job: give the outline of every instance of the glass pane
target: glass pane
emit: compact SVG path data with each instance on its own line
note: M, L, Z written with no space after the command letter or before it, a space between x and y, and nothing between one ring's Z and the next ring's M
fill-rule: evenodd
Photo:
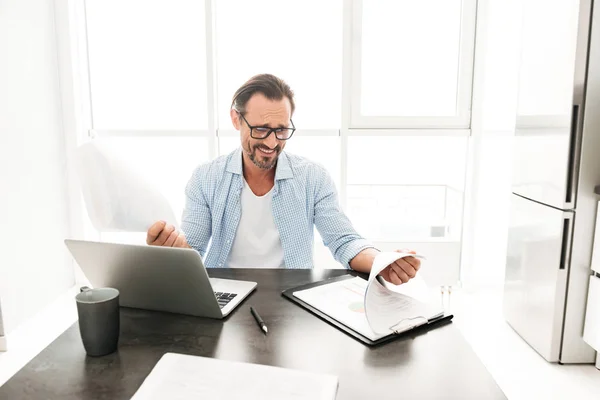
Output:
M195 168L199 165L209 160L208 142L206 138L179 137L175 138L161 137L163 138L109 138L101 140L108 145L115 156L122 160L137 174L158 188L170 203L178 220L176 222L180 224L185 201L184 189ZM133 243L145 243L145 234L135 233L101 233L101 239L107 241Z
M285 80L295 93L296 101L295 125L299 128L339 128L341 117L342 6L341 0L330 1L310 0L292 2L276 0L249 1L245 0L217 0L216 34L218 54L218 105L219 127L223 129L231 129L229 111L233 94L251 76L261 73L271 73Z
M204 1L190 0L148 1L142 0L88 0L86 4L91 88L94 128L99 129L202 129L207 127Z
M231 152L240 147L240 138L236 136L223 136L219 138L219 155L225 155Z
M348 142L348 188L347 211L350 218L359 232L371 240L378 241L398 241L403 242L430 240L460 241L462 225L463 199L467 149L467 138L459 137L349 137Z
M334 181L339 193L340 183L340 157L341 149L340 138L337 136L307 136L303 137L299 132L298 136L293 138L285 148L288 152L305 157L322 165L329 173Z
M550 2L542 0L528 0L523 2L523 11L521 59L519 86L519 96L518 115L523 116L561 116L565 125L569 124L572 103L578 21L579 1L564 1ZM544 12L540 13L541 8Z
M461 24L461 0L389 0L387 1L363 1L362 31L361 82L361 114L368 116L456 116Z

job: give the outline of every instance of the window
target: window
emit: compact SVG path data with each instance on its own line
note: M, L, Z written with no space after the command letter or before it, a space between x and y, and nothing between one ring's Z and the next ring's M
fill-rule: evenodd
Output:
M113 129L150 130L173 129L207 129L206 60L204 14L204 2L196 0L147 1L143 0L87 0L86 5L87 31L90 77L90 88L94 129Z
M473 47L474 13L474 2L467 0L390 0L386 1L354 1L354 21L357 26L353 31L353 60L352 127L358 128L381 127L389 128L436 127L468 127L470 114L471 68Z
M348 170L347 211L355 226L365 235L375 241L386 242L433 241L450 241L459 242L461 238L463 203L466 167L467 137L444 137L432 136L414 137L374 136L368 137L352 136L348 140Z
M358 231L372 241L401 249L404 243L442 244L452 247L452 259L458 263L461 237L469 126L476 0L379 0L284 1L276 0L167 0L146 1L86 0L86 61L90 71L89 94L92 115L91 136L110 141L115 152L129 162L130 166L164 192L179 218L184 206L184 188L195 166L240 147L239 133L232 129L229 112L233 94L242 83L257 73L272 73L286 80L295 92L296 110L293 119L298 130L286 145L286 151L317 161L329 171L336 185L340 201ZM332 267L332 259L316 233L315 265ZM143 242L145 235L102 233L102 240Z
M340 128L341 119L342 0L314 0L292 1L268 0L253 1L241 0L216 1L216 26L219 128L231 129L229 110L233 94L251 76L261 73L272 73L285 79L295 92L296 102L295 124L298 128L311 129Z
M109 144L110 150L142 178L157 187L171 203L179 224L184 204L184 188L195 166L210 159L212 141L206 137L208 122L206 73L207 54L205 28L205 2L196 0L154 1L132 0L124 2L113 0L87 0L85 5L89 82L92 123L90 127L100 139ZM146 234L101 232L101 240L135 243L144 243Z

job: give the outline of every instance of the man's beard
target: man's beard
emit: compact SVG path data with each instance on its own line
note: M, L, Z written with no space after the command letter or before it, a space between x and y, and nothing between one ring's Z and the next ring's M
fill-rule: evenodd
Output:
M267 160L260 158L265 157L260 154L258 149L261 147L268 148L266 145L260 144L251 145L250 141L248 141L248 149L252 149L248 153L250 160L259 168L267 170L275 167L278 157L281 151L281 147L279 145L274 148L274 152L272 158Z

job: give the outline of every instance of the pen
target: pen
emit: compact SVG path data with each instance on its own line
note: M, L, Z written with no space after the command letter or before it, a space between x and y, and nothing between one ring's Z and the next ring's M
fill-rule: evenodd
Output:
M266 335L268 332L268 331L267 327L262 319L259 315L254 309L253 307L250 307L250 310L254 318L260 327L264 332Z

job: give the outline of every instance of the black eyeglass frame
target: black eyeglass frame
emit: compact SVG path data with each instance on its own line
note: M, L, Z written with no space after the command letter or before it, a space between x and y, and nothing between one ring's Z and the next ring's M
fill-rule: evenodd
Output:
M296 129L294 123L290 118L290 123L292 124L292 128L286 127L288 128L274 128L262 126L251 126L243 115L243 114L238 111L236 111L244 121L250 129L250 136L255 139L265 139L269 137L273 132L278 140L289 140L293 135ZM265 136L254 136L254 130L258 128L269 129ZM286 130L291 130L290 135L286 138L282 138L277 135L285 129Z

